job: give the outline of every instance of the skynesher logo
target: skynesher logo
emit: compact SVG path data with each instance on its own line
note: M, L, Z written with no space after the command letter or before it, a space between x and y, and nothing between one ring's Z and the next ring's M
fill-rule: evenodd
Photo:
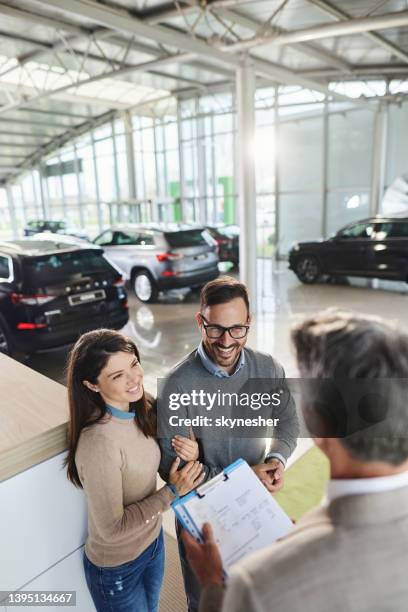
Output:
M210 411L215 407L228 407L237 406L249 408L253 410L270 407L276 407L280 405L282 391L271 393L231 393L218 391L214 392L207 392L202 389L183 393L170 393L168 397L169 401L168 406L170 410L175 411L182 407L196 407Z

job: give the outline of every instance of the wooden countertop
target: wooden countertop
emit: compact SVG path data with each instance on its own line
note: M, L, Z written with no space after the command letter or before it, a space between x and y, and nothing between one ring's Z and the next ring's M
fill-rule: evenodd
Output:
M0 353L0 482L64 451L67 447L67 433L68 413L67 390L63 385L53 381L22 364Z

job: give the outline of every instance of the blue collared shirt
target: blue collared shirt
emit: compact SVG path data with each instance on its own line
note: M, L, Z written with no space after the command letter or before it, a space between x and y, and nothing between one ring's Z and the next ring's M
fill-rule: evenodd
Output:
M234 372L229 374L210 359L206 353L202 341L198 347L197 352L201 360L202 364L209 373L216 377L221 378L227 378L233 376L238 373L245 364L245 349L241 349L240 357Z
M116 408L107 404L106 405L107 411L113 416L120 419L125 420L131 420L135 418L135 413L133 412L126 412Z

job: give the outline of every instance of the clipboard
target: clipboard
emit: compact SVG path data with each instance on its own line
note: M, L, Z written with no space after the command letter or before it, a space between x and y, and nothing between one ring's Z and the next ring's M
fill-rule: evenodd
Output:
M268 546L289 533L294 527L291 520L264 486L247 463L242 459L238 459L214 478L200 486L195 490L175 501L171 505L180 523L197 541L202 542L201 528L204 522L211 523L216 541L219 546L225 573L237 562L250 554Z

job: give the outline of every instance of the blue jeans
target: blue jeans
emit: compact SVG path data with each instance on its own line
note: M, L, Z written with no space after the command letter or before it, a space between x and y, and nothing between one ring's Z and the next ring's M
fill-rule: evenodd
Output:
M84 565L86 581L97 612L158 612L160 591L164 574L164 546L163 531L161 531L158 538L136 559L115 567L99 567L93 564L84 553Z
M176 518L176 530L181 567L187 601L188 612L198 612L200 599L201 589L200 585L187 559L185 548L181 536L182 526Z

